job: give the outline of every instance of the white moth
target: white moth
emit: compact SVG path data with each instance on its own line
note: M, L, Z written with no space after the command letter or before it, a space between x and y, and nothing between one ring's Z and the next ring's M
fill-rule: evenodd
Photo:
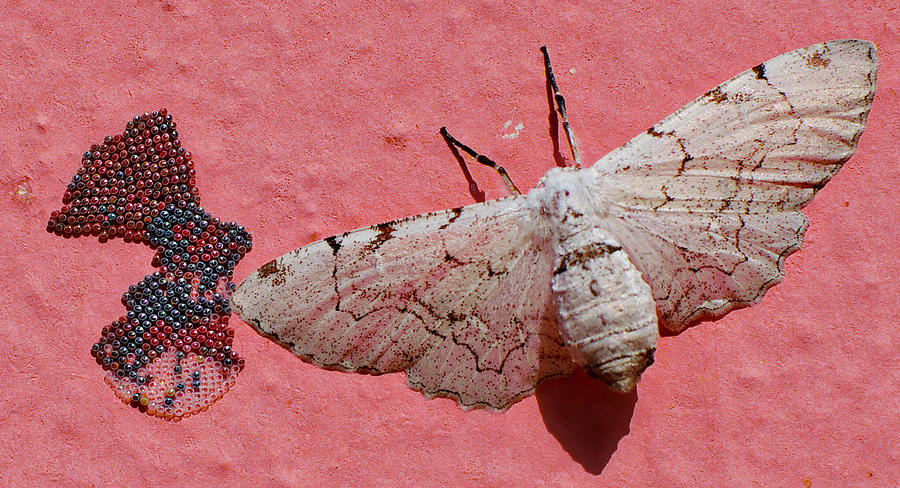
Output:
M464 409L475 407L502 410L530 394L543 379L570 374L576 363L617 391L630 391L652 359L658 336L658 321L672 331L756 302L782 277L784 259L799 247L807 222L800 211L853 154L874 97L877 64L874 44L860 40L836 40L789 52L740 74L695 100L586 169L552 168L528 195L520 195L376 225L318 241L284 255L260 268L237 288L232 301L239 314L258 331L312 364L329 369L370 374L406 371L408 386L427 395L453 398Z

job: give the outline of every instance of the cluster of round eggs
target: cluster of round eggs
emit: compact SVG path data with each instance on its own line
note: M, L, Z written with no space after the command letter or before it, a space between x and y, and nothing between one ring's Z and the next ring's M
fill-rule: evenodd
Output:
M169 271L193 275L198 281L198 291L203 292L214 289L222 277L230 278L235 265L244 255L252 249L252 242L249 235L244 228L233 222L225 223L205 212L203 208L190 201L181 205L170 204L155 217L147 227L145 239L152 245L156 246L158 251L153 263L164 272Z
M240 225L220 221L199 207L191 156L180 144L173 119L164 109L134 117L121 135L106 137L103 144L91 146L64 197L65 207L51 215L47 230L66 236L97 235L102 240L119 237L156 248L153 265L160 269L129 288L122 298L127 313L103 329L100 340L92 346L91 353L107 373L106 380L121 400L148 414L174 421L207 409L233 385L245 362L232 349L234 331L228 325L231 313L230 298L235 285L231 281L233 267L252 247L251 236Z
M103 329L100 340L92 346L91 353L107 372L107 381L122 400L153 415L174 419L178 419L204 409L226 392L243 366L243 360L235 354L232 348L234 332L228 325L231 312L229 301L234 285L225 278L220 279L221 290L198 291L199 279L192 273L156 272L130 288L122 297L128 313Z
M192 353L185 354L180 351L166 350L152 362L141 370L143 381L138 382L124 379L108 371L105 380L121 400L147 414L168 420L178 421L186 417L206 410L229 390L235 383L241 367L236 365L232 367L223 367L222 362L213 360L211 357Z
M64 207L52 213L48 222L48 230L64 236L94 235L104 239L119 237L129 240L141 240L145 234L145 228L167 204L179 202L199 202L195 184L194 168L190 153L181 146L175 122L166 109L133 117L121 134L105 137L103 144L95 144L82 156L82 166L69 184L63 198Z

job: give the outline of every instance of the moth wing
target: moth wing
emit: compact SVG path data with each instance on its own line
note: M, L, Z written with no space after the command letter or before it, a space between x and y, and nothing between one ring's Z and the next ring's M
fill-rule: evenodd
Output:
M695 100L603 158L592 167L608 200L618 236L653 290L659 314L669 328L679 331L701 318L723 315L733 308L755 304L782 277L784 259L800 246L807 221L800 211L852 155L865 126L874 95L877 65L875 46L866 40L835 40L789 52L742 73Z
M261 267L236 289L232 302L242 318L262 333L306 361L327 369L373 374L406 371L408 385L429 397L438 396L453 398L465 409L475 407L502 410L532 393L541 379L569 374L574 365L558 333L550 287L552 260L546 230L522 197L510 198L394 221L322 240L288 253Z

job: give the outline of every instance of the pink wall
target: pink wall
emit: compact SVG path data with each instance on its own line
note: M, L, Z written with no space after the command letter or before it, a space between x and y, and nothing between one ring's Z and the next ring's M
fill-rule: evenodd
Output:
M366 486L895 486L900 478L898 376L898 183L900 10L874 0L830 8L830 2L681 2L661 7L652 2L483 2L478 6L408 2L287 2L213 7L172 0L129 2L118 8L78 0L55 6L36 1L4 7L0 20L0 228L5 253L0 266L0 486L109 486L222 486L341 486L356 480ZM585 375L550 382L505 414L463 413L449 400L428 401L406 388L402 374L374 378L322 371L305 364L235 320L235 348L247 361L235 387L209 411L175 424L150 418L118 402L88 353L101 328L123 313L120 295L150 269L151 249L129 243L59 238L43 230L88 145L116 131L134 114L165 106L175 115L184 145L195 155L201 198L212 214L244 224L254 235L254 249L235 270L238 281L263 263L297 246L339 232L403 216L474 203L459 167L436 131L441 125L505 166L522 189L532 187L553 162L539 45L548 43L586 160L594 160L721 81L777 54L823 40L847 37L870 39L879 46L879 92L857 154L807 209L811 224L804 249L787 261L787 279L757 305L660 341L659 351L635 394L619 397ZM503 183L488 169L470 168L488 199L505 195ZM503 138L505 122L524 125L517 138Z

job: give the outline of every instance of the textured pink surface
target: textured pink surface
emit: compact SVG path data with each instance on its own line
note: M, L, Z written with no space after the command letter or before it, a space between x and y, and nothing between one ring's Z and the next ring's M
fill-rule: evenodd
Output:
M178 1L145 1L101 8L96 1L6 6L0 19L0 186L4 292L0 300L0 485L111 486L115 484L216 486L229 480L239 486L417 485L500 486L896 486L900 475L898 388L898 182L900 9L875 1L832 7L825 2L749 2L726 8L718 2L684 2L680 4L513 2L464 6L407 2L245 4L213 7ZM402 216L473 203L467 183L437 131L441 125L505 166L522 189L532 187L553 162L539 45L548 44L583 152L592 161L721 81L776 54L823 40L846 37L869 38L879 46L879 90L857 154L806 210L811 222L804 249L787 261L787 278L758 305L663 340L635 395L617 396L584 375L550 382L505 414L462 413L448 400L426 401L397 375L373 378L317 370L263 339L235 319L235 348L248 362L235 387L209 411L174 425L142 415L117 401L87 351L101 327L121 314L120 293L151 270L152 249L132 244L56 237L43 228L88 145L117 130L134 114L165 105L177 118L183 142L195 157L202 200L212 214L244 224L254 235L254 250L237 266L237 280L281 253L327 235ZM504 195L503 183L487 169L470 168L488 199ZM521 123L518 138L502 138Z

